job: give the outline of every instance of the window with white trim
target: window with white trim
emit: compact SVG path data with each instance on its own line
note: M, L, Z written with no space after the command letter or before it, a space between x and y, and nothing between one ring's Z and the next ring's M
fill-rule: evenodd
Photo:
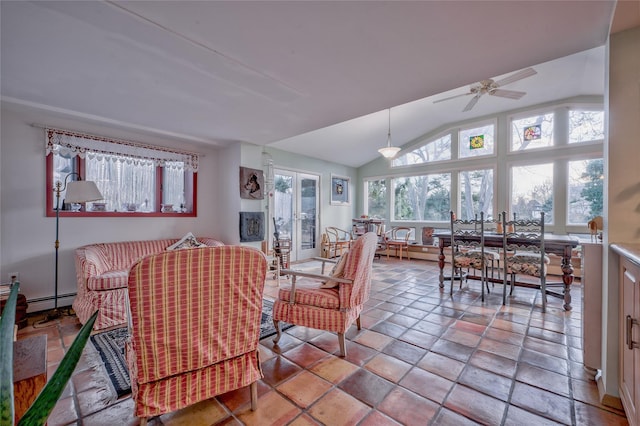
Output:
M554 146L554 137L553 132L554 118L554 114L552 113L539 114L527 117L512 120L511 137L511 151L521 151L540 148L545 148Z
M604 111L600 110L598 111L573 109L569 111L569 144L594 141L599 140L604 140Z
M407 166L443 161L451 159L451 134L449 133L434 140L430 141L424 145L408 153L398 157L392 160L392 167Z
M531 164L515 166L511 166L511 210L506 212L510 215L514 213L518 219L540 219L540 212L545 211L545 223L553 223L553 201L554 197L553 174L553 163L545 163L541 164Z
M595 217L603 215L603 196L604 166L602 157L594 159L589 159L569 161L568 166L569 175L568 182L568 192L567 223L572 224L583 224Z
M440 174L431 174L415 176L409 176L392 179L393 202L394 208L393 220L398 221L444 221L449 216L451 192L451 173L442 173Z
M494 144L494 124L488 124L483 126L466 129L461 129L459 133L459 158L479 157L480 156L493 155L495 151Z
M460 218L464 220L469 220L474 219L478 212L484 212L485 218L489 219L494 217L493 206L493 198L494 186L493 169L484 169L482 170L468 170L459 172L460 196Z

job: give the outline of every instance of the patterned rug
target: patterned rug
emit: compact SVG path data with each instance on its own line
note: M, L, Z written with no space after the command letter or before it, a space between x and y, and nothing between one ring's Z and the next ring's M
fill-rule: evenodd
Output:
M124 355L124 348L126 339L128 335L127 327L107 331L93 335L90 339L93 345L99 354L101 359L104 364L104 370L110 381L112 386L112 391L118 398L131 393L131 386L130 379ZM261 323L260 339L276 334L272 319L272 314L273 302L267 299L263 299L263 307ZM280 328L284 331L294 325L286 323L281 323Z

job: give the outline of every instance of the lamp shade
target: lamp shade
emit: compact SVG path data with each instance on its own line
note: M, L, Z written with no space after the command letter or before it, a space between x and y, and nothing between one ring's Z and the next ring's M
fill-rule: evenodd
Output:
M396 154L400 151L400 147L388 146L387 147L381 148L377 151L386 158L392 158L396 156Z
M82 203L90 201L94 201L103 199L103 196L93 181L72 181L67 184L65 196L65 203Z

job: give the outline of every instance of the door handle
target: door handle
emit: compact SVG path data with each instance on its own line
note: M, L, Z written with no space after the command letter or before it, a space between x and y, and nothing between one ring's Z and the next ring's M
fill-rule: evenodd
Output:
M632 334L633 325L638 325L638 321L634 319L629 315L627 315L626 318L626 344L629 350L632 350L639 347L638 343L633 341Z

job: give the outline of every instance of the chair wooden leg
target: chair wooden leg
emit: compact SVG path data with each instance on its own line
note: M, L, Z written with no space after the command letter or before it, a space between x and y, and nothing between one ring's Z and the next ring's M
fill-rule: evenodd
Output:
M147 426L147 418L145 417L141 418L140 419L140 426Z
M274 343L276 343L280 340L281 336L281 331L279 325L279 320L275 320L274 318L273 323L276 330L276 336L273 340Z
M341 357L345 357L346 355L346 347L345 334L343 333L338 333L338 337L340 349L340 355Z
M361 330L361 319L360 315L359 315L356 320L357 329L360 330Z
M258 394L258 390L257 381L254 382L250 384L251 404L251 410L254 411L257 409Z

